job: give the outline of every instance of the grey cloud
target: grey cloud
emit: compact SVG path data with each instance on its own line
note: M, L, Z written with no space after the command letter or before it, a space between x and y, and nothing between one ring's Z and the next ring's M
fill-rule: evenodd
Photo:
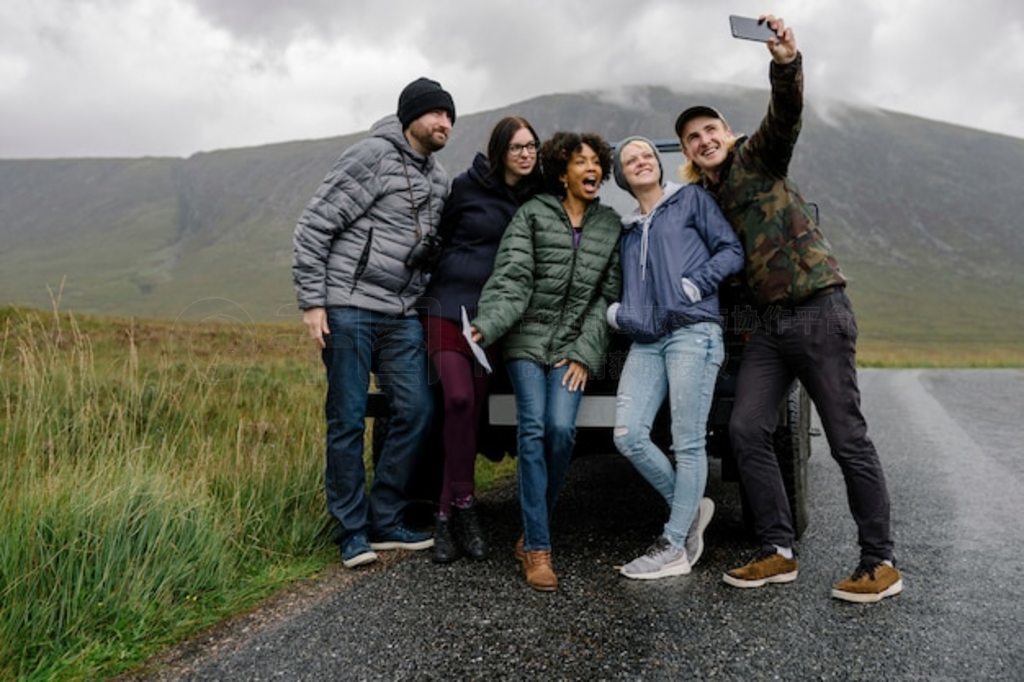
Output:
M765 7L760 0L734 0L727 5L701 0L506 0L454 2L299 0L17 0L0 10L0 81L0 156L139 151L189 153L198 149L301 137L343 133L368 124L381 106L390 107L403 80L425 74L439 79L454 94L461 113L488 109L546 93L662 85L678 88L697 81L766 87L767 56L764 47L728 38L727 13L756 14ZM776 0L778 11L794 26L805 57L808 97L824 103L833 98L1024 135L1024 103L1016 92L1024 77L1024 5L1011 0L978 0L958 5ZM82 31L91 30L109 44L149 47L143 40L101 34L106 26L79 22L104 10L112 17L185 5L216 31L195 38L228 45L207 55L217 63L193 61L147 80L129 67L140 56L122 52L91 55ZM192 36L179 31L167 47L196 52ZM332 111L343 114L333 128L311 127ZM94 79L103 96L88 94L79 85ZM345 64L309 63L320 54ZM292 97L286 102L271 101L284 89ZM375 52L387 66L374 71ZM394 55L410 55L407 69Z
M421 2L382 0L374 2L327 0L293 0L286 2L278 0L186 0L211 22L242 40L258 44L286 44L298 38L313 37L323 40L341 39L380 44L386 44L396 39L403 29L434 12L434 8Z

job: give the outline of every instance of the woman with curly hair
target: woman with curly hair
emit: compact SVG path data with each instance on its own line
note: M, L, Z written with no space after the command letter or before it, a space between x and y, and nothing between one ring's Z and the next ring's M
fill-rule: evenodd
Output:
M610 146L597 134L558 132L543 144L540 153L546 192L523 204L510 222L499 247L494 269L481 294L478 316L473 321L473 339L486 346L502 339L504 357L516 399L518 426L518 490L523 522L523 535L515 546L528 584L541 592L557 589L557 577L552 566L549 526L554 505L565 480L575 441L576 415L588 377L599 368L608 342L607 307L619 297L621 279L618 256L619 214L598 202L598 189L611 173L612 160Z

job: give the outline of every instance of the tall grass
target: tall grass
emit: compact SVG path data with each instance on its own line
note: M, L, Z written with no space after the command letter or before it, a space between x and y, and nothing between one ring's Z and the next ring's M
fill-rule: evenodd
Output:
M322 494L323 448L323 369L300 326L181 323L90 318L0 307L0 679L97 678L133 666L158 649L245 607L289 580L308 575L337 559ZM481 491L508 477L514 469L510 459L495 465L480 458L477 471Z
M73 316L4 311L0 364L0 678L90 677L116 671L179 636L232 610L275 582L310 568L309 556L323 555L330 543L322 496L322 389L316 364L265 353L240 352L221 337L221 350L202 359L173 347L180 328L148 328L142 335L130 321L103 331L101 359Z

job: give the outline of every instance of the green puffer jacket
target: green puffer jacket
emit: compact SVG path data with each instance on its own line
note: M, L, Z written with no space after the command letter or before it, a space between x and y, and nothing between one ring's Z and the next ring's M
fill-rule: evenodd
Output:
M747 282L758 304L796 305L822 289L846 283L828 241L814 220L814 214L788 175L788 169L801 126L802 98L802 56L798 55L795 61L786 65L772 63L770 68L771 100L767 114L751 138L740 138L728 157L716 183L704 178L703 185L716 199L723 213L732 225L744 246L746 256L745 273Z
M609 303L619 300L621 283L618 248L620 217L614 209L594 202L585 210L580 246L574 249L571 224L558 198L546 194L537 196L521 206L506 229L497 254L494 269L481 294L478 316L472 321L487 345L503 338L503 354L506 359L528 359L550 366L565 358L582 363L592 375L601 366L610 336L605 314Z

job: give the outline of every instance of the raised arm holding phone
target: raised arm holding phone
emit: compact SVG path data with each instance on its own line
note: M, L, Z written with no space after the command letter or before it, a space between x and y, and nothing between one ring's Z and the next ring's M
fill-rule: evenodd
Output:
M770 67L771 99L767 114L751 137L734 135L726 119L715 109L707 105L690 106L678 116L675 128L687 160L686 175L712 193L745 248L744 276L759 310L759 323L743 353L730 425L730 437L761 549L749 563L726 572L722 579L732 587L747 588L794 581L798 574L793 523L772 441L779 403L794 379L800 379L818 410L833 456L842 470L851 512L858 529L861 560L851 576L834 585L832 597L853 602L875 602L901 592L903 579L893 563L893 543L890 532L890 504L884 474L861 411L855 361L857 326L839 265L811 210L787 174L801 126L803 77L802 61L793 30L780 18L770 15L758 18L775 33L766 40L772 60Z

